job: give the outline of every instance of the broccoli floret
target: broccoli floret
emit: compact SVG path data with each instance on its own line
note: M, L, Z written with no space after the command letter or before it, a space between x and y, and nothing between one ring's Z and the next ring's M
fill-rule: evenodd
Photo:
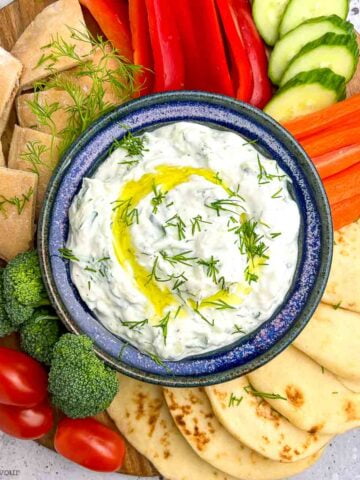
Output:
M8 263L4 271L3 281L5 301L5 309L13 326L17 328L25 322L30 319L34 312L34 309L40 306L50 304L46 294L45 287L42 280L41 272L38 258L36 250L20 254Z
M52 395L53 404L60 408L68 417L77 418L92 416L104 410L110 405L118 390L118 384L116 372L104 364L95 354L92 342L86 335L64 334L54 348L49 377L49 391Z
M3 277L4 269L1 268L0 271L0 338L7 336L15 330L9 319L5 309L5 299L3 285Z
M54 347L62 334L62 327L57 316L52 311L44 309L40 309L35 311L32 317L20 328L21 349L37 360L50 366Z

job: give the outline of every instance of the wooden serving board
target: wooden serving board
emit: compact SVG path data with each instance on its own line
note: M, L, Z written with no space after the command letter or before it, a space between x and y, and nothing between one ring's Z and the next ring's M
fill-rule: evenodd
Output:
M0 46L10 51L17 39L28 25L43 8L52 3L55 0L15 0L15 2L0 10ZM127 450L124 465L120 472L131 475L144 476L156 476L157 472L148 460L139 453L127 442ZM3 134L2 141L5 157L7 154L13 131L13 127L16 122L16 114L13 108L7 128ZM360 92L360 64L357 71L352 81L349 83L347 91L348 97ZM19 349L18 335L13 335L4 339L0 339L0 345ZM53 441L55 428L38 442L54 451ZM117 432L117 428L105 411L97 416L97 419ZM88 13L84 11L85 20L88 27L94 34L100 30L96 23ZM60 418L59 412L56 412L56 419ZM0 268L3 263L0 258ZM360 45L360 36L357 37Z

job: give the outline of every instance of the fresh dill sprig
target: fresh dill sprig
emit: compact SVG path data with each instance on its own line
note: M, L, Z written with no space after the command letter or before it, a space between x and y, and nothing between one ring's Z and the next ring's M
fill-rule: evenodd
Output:
M342 301L340 301L336 304L332 305L333 309L336 310L339 308L340 308Z
M219 272L217 265L219 262L219 260L215 259L212 255L209 260L200 259L196 262L200 265L205 266L207 270L206 273L208 277L212 278L213 282L217 284L217 275Z
M236 324L234 326L234 331L232 332L233 336L235 334L241 333L242 334L246 333L245 330L244 330Z
M229 409L231 407L238 407L241 403L243 400L243 396L239 397L236 397L233 392L232 392L229 399L228 405Z
M280 232L273 232L275 233L270 233L271 238L273 238L273 239L283 234Z
M257 282L259 278L259 276L252 271L251 270L249 266L247 266L244 271L245 276L245 280L250 286L251 282Z
M202 223L207 224L211 224L211 222L203 220L201 215L197 215L190 220L191 224L191 229L192 235L194 235L196 231L201 232L201 225Z
M255 144L258 142L258 139L253 139L255 140L248 141L241 145L243 146Z
M130 330L134 330L135 329L140 328L148 324L148 319L143 319L145 320L137 321L121 321L121 325L122 325L129 328Z
M175 282L172 287L172 290L177 290L188 281L188 279L184 274L184 272L177 276L174 276Z
M166 344L168 332L168 324L170 320L171 311L167 312L165 316L161 319L157 325L154 325L154 327L159 328L161 328L164 340L164 344Z
M175 214L174 216L167 220L166 221L164 227L166 228L170 227L174 227L177 229L178 239L178 240L182 240L186 238L185 232L186 228L186 225L182 219L178 214Z
M211 204L205 204L205 206L216 211L218 217L222 211L230 212L236 214L238 214L238 212L233 210L228 207L239 207L243 209L243 206L241 205L241 201L240 199L238 200L229 198L227 199L219 199L210 203Z
M212 305L214 305L216 310L221 310L230 309L235 310L236 308L228 303L221 299L218 300L210 301L203 302L203 305L207 304Z
M267 184L271 182L272 180L276 179L280 180L286 177L284 176L286 175L279 175L269 174L266 170L263 164L261 163L259 154L258 156L257 154L257 159L259 171L257 178L258 178L258 184L261 185Z
M64 259L72 261L76 261L76 262L80 261L78 257L75 256L72 250L65 247L63 248L59 248L58 251L61 257Z
M37 126L47 127L48 133L54 137L56 134L56 125L52 117L53 117L54 113L62 109L61 105L57 102L50 103L44 102L46 103L40 102L40 97L39 93L43 88L43 84L38 82L34 86L34 95L32 99L26 102L30 109L32 113L36 118L37 122Z
M127 151L127 155L131 157L135 156L142 155L144 151L149 151L145 147L143 138L135 136L129 131L120 139L121 140L116 139L111 146L109 150L109 154L113 153L113 152L119 148L121 148ZM136 164L140 161L138 160L124 161L126 162L119 162L122 164Z
M153 195L154 195L151 200L151 203L153 207L153 213L157 214L158 208L163 202L168 192L162 192L160 188L154 183L152 186Z
M213 320L214 319L210 320L204 315L200 312L199 307L199 303L197 302L195 306L194 308L193 306L193 311L203 320L211 326L213 327L215 325L215 321Z
M161 249L160 253L163 259L168 262L173 266L177 264L182 264L188 266L192 266L191 262L197 260L197 257L192 257L188 255L192 253L190 250L188 251L181 252L177 254L173 255L169 255L166 251L162 250Z
M153 362L159 366L163 367L168 373L172 373L172 370L163 362L159 356L150 352L145 352L145 353Z
M10 205L15 207L18 215L21 215L24 210L25 206L27 205L34 193L33 187L29 187L28 191L20 196L16 196L8 198L0 194L0 211L5 217L7 216L6 205Z
M281 193L283 189L282 187L274 193L274 194L270 197L274 199L281 198L280 192Z
M42 158L42 156L50 151L49 147L43 144L39 141L28 141L25 146L26 150L20 154L20 158L25 161L29 163L30 168L28 170L38 175L40 174L39 167L42 166L50 170L52 169Z
M157 281L161 281L157 275L157 269L159 257L157 255L156 257L153 264L151 272L147 275L148 279L146 283L147 284L151 281L155 280Z
M127 226L131 226L135 223L139 224L139 216L138 209L132 206L132 198L124 200L117 200L111 203L116 205L113 207L113 211L120 209L120 218Z
M271 393L261 392L257 390L251 385L250 384L244 387L243 387L246 393L250 394L256 397L268 399L278 400L278 399L287 401L287 398L284 397L279 394Z

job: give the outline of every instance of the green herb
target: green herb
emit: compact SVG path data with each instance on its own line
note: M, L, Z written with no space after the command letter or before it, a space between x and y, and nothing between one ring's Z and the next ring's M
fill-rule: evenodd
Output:
M185 277L184 273L181 274L176 277L174 277L172 278L176 278L176 280L172 288L172 290L179 290L179 289L183 284L187 282L187 277Z
M177 228L178 240L182 240L186 238L185 233L186 225L178 214L177 214L172 217L166 221L165 228L172 227L173 227Z
M325 369L322 365L321 368L322 374L326 373L325 372Z
M242 328L235 324L234 329L234 331L232 333L233 335L239 333L244 334L246 333Z
M162 361L160 357L155 354L149 352L145 352L153 361L155 363L159 366L163 367L165 370L171 373L172 372L170 368Z
M158 208L163 202L168 192L164 192L164 194L154 183L152 187L152 188L154 196L151 200L151 203L153 207L153 213L157 214Z
M176 311L174 317L174 319L176 319L180 312L182 308L182 306L179 306Z
M240 202L242 202L240 200L230 199L218 199L218 200L211 202L210 205L206 204L204 205L207 207L212 209L216 211L218 217L219 215L220 217L220 212L224 211L229 212L236 214L238 214L239 213L227 207L238 207L243 208L243 207Z
M145 320L137 321L121 321L121 324L126 327L127 327L131 330L133 330L137 328L140 328L148 324L148 319L143 319Z
M247 266L244 271L245 277L245 281L250 284L252 283L250 282L257 282L259 278L259 276L250 270L249 266Z
M201 215L197 215L190 220L191 222L191 227L192 235L194 235L196 231L201 232L201 223L211 224L211 222L203 220Z
M253 387L250 385L244 387L245 392L249 394L251 394L256 397L276 400L278 399L287 401L287 398L284 397L279 394L271 393L267 393L258 391Z
M155 324L154 327L156 327L161 328L164 339L164 343L166 344L167 337L168 331L168 324L170 320L170 310L159 322L156 326Z
M159 257L157 255L156 257L153 264L151 272L149 273L147 277L148 279L146 283L147 284L151 281L155 280L157 281L161 281L159 277L157 276L157 272L156 272L158 264Z
M46 153L50 151L50 149L39 141L28 141L25 146L26 150L20 154L20 158L30 164L30 168L28 170L38 175L40 174L39 167L42 166L46 168L51 170L51 167L47 163L43 161L42 156Z
M115 204L113 211L120 209L120 218L127 226L131 226L135 223L139 224L139 218L138 209L132 207L132 198L125 200L117 200L111 203Z
M211 326L213 326L215 325L215 321L214 320L210 320L199 311L199 305L197 301L195 308L194 306L193 311L203 320Z
M229 289L228 285L227 287L226 284L225 277L223 276L219 278L218 277L217 284L220 286L221 290L226 291L230 290Z
M206 272L207 276L211 278L216 284L217 282L217 277L216 277L219 272L217 265L219 262L219 260L216 260L212 255L209 260L205 260L201 259L197 261L198 264L206 267L207 271Z
M243 146L255 144L258 142L258 139L253 139L255 140L248 141L241 146Z
M91 287L91 283L92 282L88 281L88 288L90 291Z
M127 342L124 342L119 352L118 359L121 360L126 349L129 345Z
M262 240L264 236L259 236L256 232L256 228L258 224L256 220L249 219L242 213L241 223L239 227L235 227L229 230L234 232L235 234L239 236L239 248L241 253L247 255L249 261L253 261L255 257L270 258L264 253L269 249Z
M162 250L160 253L163 259L168 262L173 266L179 263L188 266L192 266L191 262L198 259L196 258L198 257L192 257L188 255L191 254L191 251L186 251L173 255L168 255L166 251Z
M16 196L8 198L2 195L0 195L0 211L5 217L7 216L6 205L11 205L15 207L17 211L18 215L21 215L26 205L30 200L34 193L34 191L31 186L26 194L22 194L21 196Z
M104 257L103 257L97 260L97 262L102 262L110 260L110 257L108 256Z
M271 238L275 238L283 234L280 232L276 232L274 233L270 233Z
M214 179L217 183L221 184L223 181L219 174L219 172L216 172L215 176L214 174Z
M261 185L266 184L275 179L281 180L286 176L284 175L277 175L269 174L266 170L262 163L261 163L259 155L257 155L257 160L259 169L258 180L259 185Z
M76 257L71 249L65 248L59 248L58 250L61 257L68 260L73 261L80 261L78 257Z
M337 304L333 305L332 306L334 310L337 310L341 305L342 301L339 301Z
M279 190L274 193L274 194L270 197L274 199L281 198L280 193L281 193L283 189L282 186Z
M117 138L113 143L109 150L109 154L113 153L117 149L121 148L127 151L127 155L132 157L133 156L142 155L144 151L149 151L145 147L143 138L135 136L129 131L119 140ZM131 164L131 165L139 163L139 159L134 159L129 161L119 162L122 164Z
M245 201L244 197L242 197L239 193L240 187L239 183L236 190L228 189L229 195L231 197L236 197L243 201Z
M87 266L87 267L83 270L92 272L96 273L98 272L97 270Z
M229 409L231 407L238 407L241 403L243 399L243 396L239 397L237 397L232 393L231 393L228 405Z
M203 302L204 306L206 304L213 305L217 308L214 309L218 310L233 309L233 310L237 309L220 298L219 300L209 301Z

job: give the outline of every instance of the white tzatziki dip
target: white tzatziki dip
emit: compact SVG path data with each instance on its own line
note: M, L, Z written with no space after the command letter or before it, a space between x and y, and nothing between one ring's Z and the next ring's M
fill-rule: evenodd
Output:
M124 140L115 142L110 154L91 178L84 178L81 190L75 198L69 212L70 230L66 247L71 251L71 276L82 298L97 318L110 330L144 352L161 359L176 360L214 350L232 343L255 329L270 317L282 302L292 282L297 262L300 218L298 207L287 189L291 181L274 160L268 159L256 150L257 145L232 132L218 130L194 123L180 122L162 127L138 137L127 134Z

